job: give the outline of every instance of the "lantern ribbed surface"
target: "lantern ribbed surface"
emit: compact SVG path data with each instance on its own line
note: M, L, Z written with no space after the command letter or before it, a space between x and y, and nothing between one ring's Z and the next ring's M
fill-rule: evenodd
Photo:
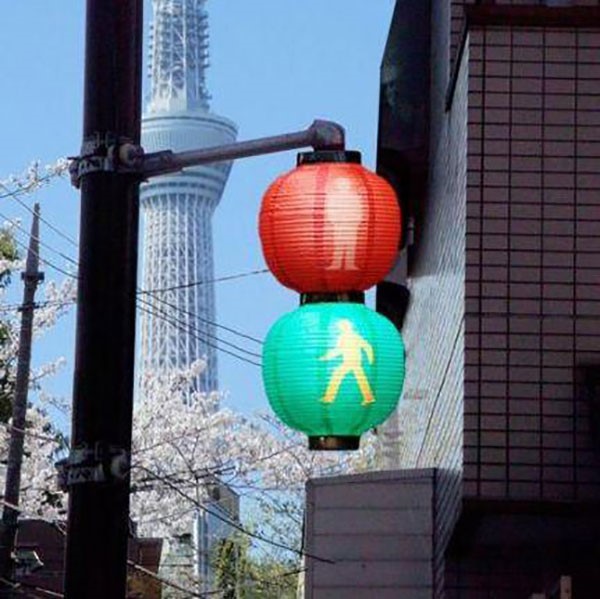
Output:
M259 230L264 255L269 268L282 284L299 292L335 292L351 290L364 290L376 284L389 272L396 258L400 239L401 215L396 195L393 189L385 180L357 163L325 163L304 164L278 178L265 193L260 213Z
M312 437L356 437L384 421L397 405L404 381L404 346L399 333L390 321L361 304L339 303L319 303L306 305L280 318L271 329L266 339L263 354L263 382L271 407L285 424Z

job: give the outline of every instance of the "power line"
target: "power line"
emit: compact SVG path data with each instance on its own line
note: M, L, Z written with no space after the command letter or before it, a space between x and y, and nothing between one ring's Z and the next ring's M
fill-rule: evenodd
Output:
M264 344L261 340L255 338L240 331L219 323L211 321L200 316L193 312L185 310L155 296L156 300L175 310L183 313L191 317L207 323L243 338L248 339L257 343ZM76 304L78 300L75 299L71 300L49 300L35 303L34 308L42 308L54 306L59 307L63 307ZM0 313L5 312L12 312L17 311L21 308L21 304L5 304L0 306ZM239 348L244 352L260 358L260 355L245 349ZM216 339L228 344L230 343L216 336L212 336ZM154 307L150 302L140 299L144 303L149 306ZM165 313L162 309L160 313ZM236 347L235 344L230 344Z
M29 430L16 427L8 423L0 422L0 426L4 427L8 432L15 431L23 435L41 440L48 441L55 443L59 445L61 444L59 440L55 437L52 437L47 435L39 434Z
M171 587L180 591L186 593L187 597L203 598L205 595L192 590L186 588L164 578L156 574L150 570L128 559L127 561L127 565L135 570L140 572L147 576L148 576L161 583Z
M173 320L137 304L138 310L160 319L177 328L182 332L186 332L196 339L217 350L232 356L240 360L261 368L261 363L251 360L219 346L196 334L187 327L182 325L176 321Z
M0 199L2 199L10 197L14 197L18 195L23 195L31 192L32 190L25 187L21 187L16 190L9 190L4 183L0 183L0 184L7 192L4 194L0 195ZM37 179L37 183L44 183L54 178L57 174L49 174L44 176Z
M202 317L194 313L179 307L163 299L152 293L152 297L157 301L182 313L193 317L201 321L217 327L234 334L254 342L263 346L263 341L233 328L225 326Z
M321 557L301 550L284 544L254 532L248 530L236 521L226 517L216 511L211 510L209 507L182 491L175 485L157 473L147 468L140 466L141 469L145 470L150 474L155 476L162 481L185 499L189 501L197 507L246 535L271 545L297 554L297 555L309 557L318 561L325 563L335 564L336 562L330 559Z
M34 309L40 309L53 306L59 307L63 307L72 305L76 304L76 300L74 299L72 300L50 300L39 302L35 302L33 305ZM5 304L0 306L0 312L11 312L18 311L22 306L22 304Z
M138 294L152 294L156 300L170 307L190 316L238 336L262 345L263 341L238 330L204 318L199 315L181 308L170 303L163 299L156 296L159 292L193 287L211 283L233 280L265 273L268 272L268 269L260 269L232 275L228 275L210 280L197 281L176 286L152 290L138 290ZM78 248L78 243L46 219L40 218L41 221L74 246ZM40 242L42 245L71 263L77 267L79 266L78 262L74 259L57 250L49 244ZM7 190L8 192L4 197L8 196L12 198L28 211L33 212L31 208L24 202L17 197L18 192ZM0 213L0 217L13 223L19 230L23 230L21 226L13 220ZM57 267L47 260L44 260L50 267L55 268L68 276L72 276ZM242 351L256 357L260 357L260 355L238 347ZM215 338L224 343L229 343L216 337ZM0 183L0 185L6 189L6 186ZM46 179L42 177L41 181ZM21 244L15 239L17 243Z
M37 240L40 246L48 249L52 252L58 255L67 261L78 267L78 263L76 260L56 249L52 246L40 240ZM15 228L29 236L29 232L17 222L14 218L12 219L0 212L0 217L11 223Z
M39 595L34 595L33 592L40 593L44 593L45 596L63 598L63 594L30 584L22 582L12 582L4 578L0 578L0 582L5 585L11 588L12 590L24 595L27 597L31 597L35 599L39 598ZM31 588L31 591L26 590Z
M75 247L78 247L78 243L71 237L65 233L60 229L48 220L41 216L40 217L40 221L62 238L67 241ZM8 193L5 195L0 197L7 197L7 195L12 199L17 202L20 206L32 214L33 214L33 209L20 199L17 194L8 189L5 185L0 182L0 186L4 188Z
M224 340L213 334L208 332L205 332L190 324L188 324L182 319L175 317L178 323L179 323L202 335L212 338L226 345L253 357L262 358L261 354L256 353L246 349L231 342ZM159 310L161 314L168 315L168 312L163 309L156 307L152 303L140 298L137 300L154 309ZM166 305L198 319L209 322L193 313L181 310L171 304L167 303Z
M139 310L157 318L161 319L182 331L190 333L193 337L222 352L254 365L260 366L260 364L225 349L215 344L211 343L202 336L195 333L199 332L197 328L192 328L179 319L175 320L169 318L165 315L166 313L145 300L139 299L138 301L142 302L151 308L159 310L159 312L155 312L138 304ZM255 353L230 342L213 335L206 333L206 335L215 339L219 342L227 345L250 356L260 358L260 354ZM76 304L76 300L58 301L53 301L49 301L36 303L34 308L41 308L53 306L64 307ZM20 304L6 305L0 307L0 313L5 312L11 312L19 310L21 306ZM241 337L245 334L238 332ZM217 326L226 327L213 323ZM193 313L187 313L193 316Z
M188 288L205 284L238 279L268 272L267 268L248 272L216 278L211 280L197 281L167 288L151 290L138 290L139 295L152 294L155 300L187 315L231 333L259 344L263 344L261 340L233 328L206 319L199 315L176 306L160 298L156 297L156 293L164 291ZM140 301L163 314L162 315L151 312L138 306L139 309L156 317L161 318L183 331L191 334L197 339L218 350L258 366L256 362L248 360L202 338L193 334L188 325L178 318L176 324L168 320L163 316L167 313L141 298ZM253 352L210 333L201 331L193 327L194 332L204 336L210 337L223 344L252 357L261 358L260 354ZM49 260L41 257L38 252L39 259L52 268L66 276L77 279L78 277L68 272ZM42 243L42 245L71 263L78 267L77 261L46 243ZM63 233L48 221L44 221L54 230L59 233L73 244L77 245L75 241ZM10 191L2 197L11 197L16 200L20 190ZM14 242L21 247L26 247L15 237ZM27 205L19 200L20 205L30 210ZM21 226L13 221L14 226L22 231ZM10 221L12 220L0 213L0 217ZM52 177L48 176L38 181L46 180ZM7 308L0 308L0 311L7 311Z
M145 290L140 290L139 294L153 294L166 291L175 290L199 286L211 283L215 283L239 279L262 274L268 273L269 269L256 269L251 271L228 275L211 279L192 282L168 287ZM17 196L30 192L26 189L10 191L5 185L0 182L0 186L7 190L7 193L0 195L0 199L9 197L15 200L25 209L32 213L32 209ZM52 230L75 247L80 246L77 242L58 227L46 219L41 217L40 220ZM51 179L56 175L48 175L38 179L38 182L44 182ZM63 257L78 266L76 261L67 256ZM53 251L58 251L45 244ZM11 220L4 216L0 215L0 217ZM261 343L262 341L250 338Z
M185 593L190 597L202 597L204 596L161 577L153 572L128 559L127 564L128 566L148 576L149 576L166 585L179 590ZM0 577L0 582L22 593L27 593L27 596L34 596L19 587L26 587L38 592L44 593L48 596L52 597L63 598L64 594L23 582L12 582ZM66 533L56 522L35 516L35 519L39 519L47 522L53 525L61 533L63 537L66 537Z
M152 294L160 292L175 290L204 285L211 283L215 283L232 280L263 274L269 272L267 268L257 270L220 277L212 279L197 281L179 285L168 287L151 289L149 290L140 290L140 293L145 294Z
M43 257L37 252L36 254L39 258L41 262L42 262L51 268L70 278L76 279L80 278L78 276L68 272L55 264L49 260ZM27 246L16 238L14 238L14 242L19 246L27 250Z
M18 199L19 196L32 191L25 188L21 188L16 190L9 190L4 184L0 184L7 192L4 194L0 195L0 199L7 198L12 198L29 211L34 212L25 203ZM43 258L38 254L39 259L51 268L71 278L77 279L78 277L64 270L49 260ZM49 244L39 242L41 246L47 247L51 251L59 255L64 259L78 267L77 261L49 245ZM39 219L60 235L76 246L78 245L74 240L60 230L46 219ZM55 177L57 175L51 174L35 180L39 183L43 183ZM11 219L0 213L0 217L10 222L20 230L23 230L22 227ZM16 244L22 247L27 247L15 237L14 240Z

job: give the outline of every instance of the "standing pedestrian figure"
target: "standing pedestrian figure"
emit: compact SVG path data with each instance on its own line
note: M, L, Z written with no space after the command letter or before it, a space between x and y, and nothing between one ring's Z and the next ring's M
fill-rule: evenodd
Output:
M365 218L363 202L359 193L358 194L349 180L336 178L334 182L328 187L328 193L338 200L325 203L325 219L328 226L328 231L332 239L333 254L330 265L326 266L326 270L335 270L354 271L359 270L359 266L356 262L357 245L362 224ZM343 202L343 211L339 204Z

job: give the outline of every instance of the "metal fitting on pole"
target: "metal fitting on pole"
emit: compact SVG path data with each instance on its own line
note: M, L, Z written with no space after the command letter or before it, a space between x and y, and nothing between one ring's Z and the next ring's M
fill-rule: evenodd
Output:
M56 463L58 474L58 487L65 492L74 485L88 483L107 483L123 481L129 472L130 462L129 452L123 448L98 443L93 447L84 446L72 449L68 457Z
M311 147L316 151L345 150L345 132L342 126L334 122L323 120L315 120L307 129L296 132L177 153L170 150L145 154L143 148L126 139L113 135L106 136L102 139L97 136L85 141L80 156L72 159L70 170L72 184L76 187L80 187L82 177L94 172L108 172L138 175L144 179L180 171L186 168L217 162L234 160L240 158L279 152L307 147Z

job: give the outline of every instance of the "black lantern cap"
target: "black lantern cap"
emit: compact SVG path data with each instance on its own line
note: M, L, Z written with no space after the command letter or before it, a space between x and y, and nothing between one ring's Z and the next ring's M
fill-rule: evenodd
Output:
M365 293L362 291L345 291L343 292L306 292L300 294L300 305L316 303L331 303L340 302L365 304Z
M360 436L309 436L309 450L341 451L348 450L358 450L360 445Z
M348 163L361 164L361 153L357 151L331 150L317 150L319 151L307 152L302 152L297 155L297 166L308 164L327 163Z

